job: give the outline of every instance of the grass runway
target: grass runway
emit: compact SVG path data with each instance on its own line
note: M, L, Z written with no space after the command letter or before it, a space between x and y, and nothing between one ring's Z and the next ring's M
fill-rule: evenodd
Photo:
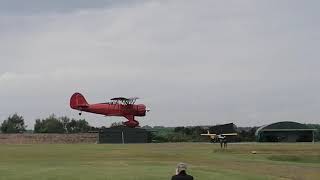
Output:
M320 179L320 144L303 143L291 144L229 144L228 150L221 150L218 144L196 143L168 143L164 144L137 144L121 145L85 144L47 144L25 145L0 145L0 180L94 180L159 180L170 179L175 170L175 165L181 161L189 164L189 172L194 176L196 180L250 180L295 179L316 180ZM256 151L258 154L252 154L251 151Z

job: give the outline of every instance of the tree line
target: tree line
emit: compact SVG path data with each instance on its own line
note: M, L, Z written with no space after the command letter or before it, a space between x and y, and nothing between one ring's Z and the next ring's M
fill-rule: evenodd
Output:
M59 117L57 117L53 114L48 117L44 119L36 119L34 126L34 133L82 133L87 132L91 130L96 130L96 128L89 125L89 123L84 119L77 120L75 119L71 119L65 116ZM25 125L24 118L16 113L15 113L2 122L0 129L2 133L21 133L26 132L26 128L27 126Z
M203 127L199 126L191 127L163 127L161 126L153 127L146 126L142 128L149 129L152 133L152 140L155 142L208 142L211 140L209 136L202 136L199 134L206 134L208 129L212 128L210 127ZM255 141L255 131L258 127L252 127L250 128L238 128L238 136L233 137L228 139L233 142L250 141Z
M209 137L205 136L204 136L199 135L203 133L207 133L207 131L208 127L205 128L200 126L192 127L171 127L155 126L157 127L144 126L143 128L147 129L152 132L152 138L153 142L208 142L210 141ZM237 131L238 135L233 137L230 137L229 140L235 142L252 142L256 141L255 131L260 127L237 127ZM314 134L315 141L320 141L320 124L305 124L311 129L316 129L315 133Z
M207 133L207 127L205 128L200 126L190 127L170 127L156 126L154 127L146 126L141 127L149 131L150 140L151 138L153 142L207 142L211 140L208 137L199 135L203 133ZM100 129L95 127L90 126L88 122L84 119L71 119L65 116L58 117L53 114L48 117L43 119L36 119L33 132L36 133L83 133L91 131L96 131ZM2 133L22 133L27 131L25 123L23 117L15 113L2 122L0 129ZM256 140L255 133L258 127L238 127L237 130L238 136L233 137L231 141L242 142L248 142ZM315 132L315 140L320 142L320 124L306 124L309 128L314 129L318 129ZM111 127L119 127L123 126L121 122L115 122L111 124Z

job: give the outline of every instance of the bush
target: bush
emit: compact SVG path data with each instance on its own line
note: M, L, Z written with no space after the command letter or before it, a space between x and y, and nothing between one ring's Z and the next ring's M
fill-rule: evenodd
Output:
M3 133L21 133L26 131L26 125L24 123L24 118L16 113L11 116L9 116L6 120L5 119L1 125L1 128L0 128Z

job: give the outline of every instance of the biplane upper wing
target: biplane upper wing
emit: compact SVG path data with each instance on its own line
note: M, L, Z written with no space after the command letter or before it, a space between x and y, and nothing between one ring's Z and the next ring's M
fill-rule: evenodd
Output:
M127 99L131 100L136 100L140 98L138 97L131 97Z
M135 104L136 100L140 98L137 97L130 97L132 98L128 98L128 103L126 104Z
M114 97L116 98L112 98L111 100L116 101L120 101L127 105L130 105L135 104L136 100L140 98L136 97L127 98L123 97Z
M112 100L118 101L116 100L122 101L126 101L130 99L123 97L116 97L111 99Z

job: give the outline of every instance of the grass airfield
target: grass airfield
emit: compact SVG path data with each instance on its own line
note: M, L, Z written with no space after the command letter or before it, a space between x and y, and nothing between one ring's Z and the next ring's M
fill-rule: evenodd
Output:
M24 145L0 145L0 180L96 180L157 180L170 179L175 171L175 165L181 161L189 164L189 173L193 175L196 180L209 180L213 179L220 180L234 180L297 179L316 180L320 179L320 144L303 143L281 144L229 144L227 150L221 150L219 144L199 143L168 143L166 144L130 144L126 145L88 144L46 144ZM256 154L252 154L251 151L256 151Z

